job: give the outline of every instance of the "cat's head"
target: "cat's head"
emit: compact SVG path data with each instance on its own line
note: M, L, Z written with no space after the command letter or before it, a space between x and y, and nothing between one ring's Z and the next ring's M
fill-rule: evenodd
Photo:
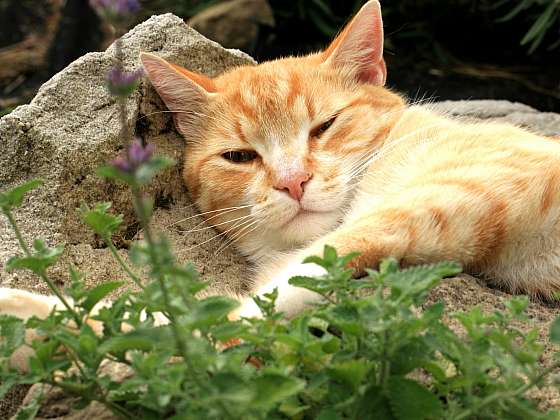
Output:
M208 222L227 232L242 251L256 258L260 250L285 249L296 246L332 230L340 221L348 207L364 163L383 142L397 113L403 108L403 100L383 87L387 71L383 58L383 32L379 2L370 0L324 52L302 57L292 57L263 63L257 66L238 67L214 79L190 72L150 54L142 54L141 58L150 80L169 109L173 112L176 126L187 142L184 172L184 179L195 202L207 216Z

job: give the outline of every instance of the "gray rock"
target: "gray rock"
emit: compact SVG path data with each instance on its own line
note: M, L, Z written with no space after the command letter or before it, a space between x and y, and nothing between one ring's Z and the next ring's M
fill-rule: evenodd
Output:
M83 226L76 211L82 202L112 201L116 211L124 214L127 229L123 234L125 240L134 238L136 225L127 188L103 180L95 175L95 168L114 158L123 145L120 139L117 106L105 87L105 75L111 67L115 49L112 45L106 52L87 54L45 83L31 103L20 107L0 120L0 185L2 190L36 177L44 179L44 186L32 193L16 216L27 239L42 237L50 244L63 242L67 244L64 261L50 273L59 283L67 279L66 263L71 262L89 275L94 283L122 274L94 235ZM189 28L180 18L168 14L153 17L135 28L123 37L124 62L127 69L139 68L139 51L154 52L171 61L212 77L233 66L255 63L250 57L239 51L225 49ZM140 137L148 137L160 152L182 161L183 141L172 129L171 118L147 81L128 101L128 124ZM158 177L148 191L156 196L157 210L168 227L181 218L192 216L195 210L188 203L178 166ZM195 246L213 237L208 231L189 236L185 243L176 244L183 250L194 247L193 252L183 252L183 258L198 261L208 261L209 248ZM0 284L42 291L47 289L34 278L23 272L9 274L0 269ZM4 219L0 217L0 268L17 249L15 237ZM219 264L215 273L203 264L199 267L211 276L224 277L225 268ZM224 252L225 266L241 266L232 253Z
M533 130L547 136L560 136L560 114L540 112L532 107L519 103L514 103L503 100L476 100L468 101L445 101L433 104L436 110L450 113L451 115L463 117L470 117L478 119L490 119L498 121L507 122Z

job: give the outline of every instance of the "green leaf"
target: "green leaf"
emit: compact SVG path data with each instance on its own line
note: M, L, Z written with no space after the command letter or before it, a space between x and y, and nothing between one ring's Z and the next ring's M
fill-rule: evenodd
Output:
M391 365L391 373L399 375L405 375L417 368L423 365L424 361L428 361L432 356L429 346L424 341L422 337L413 337L410 342L396 350Z
M137 181L140 185L147 184L158 173L174 165L176 163L173 159L163 156L159 156L151 159L147 162L141 165L138 169L135 175Z
M220 372L212 376L210 383L212 388L219 396L220 400L225 400L227 404L247 404L254 398L255 394L251 388L247 386L240 386L243 382L243 378L236 374L231 372Z
M443 417L443 409L441 401L431 392L426 388L418 383L404 377L392 376L389 380L388 390L389 392L388 396L393 414L399 420L439 419Z
M357 401L355 414L352 418L362 420L392 420L394 417L391 411L390 406L385 396L381 387L376 385L372 385L366 389L363 396Z
M386 258L381 261L381 262L379 266L379 272L382 274L387 274L396 273L398 270L398 263L396 259L394 258Z
M271 408L275 405L281 402L287 398L298 393L303 390L305 386L305 382L299 379L273 371L265 371L261 376L255 379L255 387L257 391L254 402L255 405L262 408Z
M552 22L553 18L553 14L558 6L556 2L551 2L545 10L534 23L525 35L521 41L521 45L524 45L537 37L541 33L546 30L549 25L550 25L549 21Z
M224 342L229 340L233 338L238 338L247 331L247 326L246 326L239 322L229 322L224 324L218 325L211 330L211 334L219 341Z
M0 208L9 210L15 207L19 207L22 203L26 193L38 187L43 184L43 180L35 179L14 188L13 189L3 193L0 193Z
M354 390L357 390L366 376L367 376L371 369L373 362L362 359L352 360L331 364L327 369L330 377L338 381L340 381L349 386Z
M107 212L111 206L111 202L105 202L101 203L97 203L93 209L91 209L84 203L80 209L80 214L84 222L96 233L104 239L108 239L121 225L123 221L122 215L113 215Z
M15 420L31 420L35 418L40 408L40 404L42 399L42 391L41 393L37 393L29 404L22 408L20 408L15 417Z
M293 286L307 289L315 292L321 294L325 294L332 291L332 286L327 282L313 277L299 276L295 276L289 279L289 284Z
M316 420L340 420L341 418L337 412L337 411L331 408L323 408L319 413L315 419Z
M356 307L349 304L339 304L339 305L331 307L329 311L325 314L328 321L345 333L358 336L364 331L364 326L360 317L360 315Z
M135 185L135 179L133 175L124 172L111 165L101 166L101 167L97 168L96 173L98 176L123 182L130 185Z
M550 339L553 343L560 344L560 317L558 317L551 323L550 327L550 331L549 333Z
M163 327L159 327L140 330L138 329L109 339L100 345L98 351L100 354L109 353L120 353L131 350L151 351L156 345L160 345L164 342L168 342L172 337L171 331L167 325Z
M0 349L2 356L10 357L14 350L24 344L25 338L25 326L22 320L12 316L6 315L0 315L0 337L3 337L0 341Z
M12 389L12 387L18 384L18 381L13 375L10 377L6 375L2 375L2 380L0 383L0 399L3 399L6 394Z
M197 302L192 311L188 315L189 323L195 328L207 327L213 324L215 324L227 317L229 313L239 306L239 302L225 296L211 296Z
M333 247L326 245L324 247L324 252L323 259L327 262L332 263L330 264L335 263L338 257L336 250Z
M125 283L121 281L113 281L104 283L97 286L87 292L86 298L81 304L82 307L88 311L88 312L92 310L95 305L104 298L110 293L122 286Z
M28 269L39 275L44 273L47 268L53 265L57 262L59 257L64 251L64 245L59 245L51 248L46 246L43 240L35 240L33 246L36 252L30 256L20 257L11 257L6 264L6 270L9 271L17 269Z

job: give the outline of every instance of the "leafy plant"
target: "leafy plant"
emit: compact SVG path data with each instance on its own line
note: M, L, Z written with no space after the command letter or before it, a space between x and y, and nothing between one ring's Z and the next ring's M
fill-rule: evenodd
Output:
M257 419L274 418L323 419L338 418L381 419L551 418L558 413L540 413L526 396L528 390L542 385L556 366L542 370L538 362L543 350L534 331L525 334L514 326L513 321L523 321L527 299L519 296L507 303L507 311L485 314L477 307L466 313L450 314L461 324L465 334L457 334L442 322L443 304L424 306L427 293L445 277L458 273L461 267L449 262L400 270L395 260L384 260L378 271L369 270L365 278L354 280L346 265L356 254L339 257L334 249L326 246L323 257L308 257L307 262L322 265L328 273L321 277L294 277L290 284L322 294L324 300L290 320L273 308L277 292L255 299L263 314L262 319L227 320L237 302L223 295L197 299L195 294L207 286L192 266L177 264L164 237L155 237L148 227L149 201L134 195L146 240L133 246L131 260L149 275L141 280L129 270L144 287L138 292L125 291L110 305L99 306L100 301L124 283L111 281L86 290L82 274L72 270L72 284L64 292L73 303L53 312L45 319L33 318L25 322L12 317L0 316L0 331L3 338L0 345L0 397L14 384L39 382L54 385L77 397L78 407L97 400L122 418L236 418ZM45 269L56 261L62 247L49 248L37 240L32 252L21 239L24 255L11 258L8 269L29 269L48 280ZM120 217L110 214L107 203L80 210L84 221L105 239L120 225ZM41 184L32 182L0 195L0 207L20 238L12 211L23 202L24 194ZM14 350L29 344L34 350L28 373L21 374L8 366ZM111 177L131 181L135 190L147 167L160 166L147 159L132 172L124 174L114 167L101 171ZM126 380L116 381L103 367L108 363L124 366L130 371ZM25 344L25 329L34 328L44 339ZM554 323L551 333L552 341L560 342L560 322ZM40 403L36 401L24 411L32 418ZM57 295L63 295L49 279L48 284ZM163 314L171 323L157 324Z
M542 43L546 36L552 29L560 27L560 3L556 0L523 0L516 3L506 15L502 17L499 21L505 22L521 16L532 22L530 27L521 40L521 45L529 45L529 53L533 53ZM557 31L557 40L550 45L549 49L557 48L560 44L560 31ZM503 5L509 6L512 2L509 0L498 2L498 6Z

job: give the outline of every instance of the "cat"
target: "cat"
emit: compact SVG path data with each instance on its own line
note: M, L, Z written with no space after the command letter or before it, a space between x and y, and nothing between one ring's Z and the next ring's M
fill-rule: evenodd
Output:
M321 254L326 243L336 248L339 254L356 251L361 254L349 264L358 277L367 267L374 268L383 257L394 256L405 266L451 259L461 263L466 270L512 292L551 297L560 289L560 145L557 141L508 124L492 122L465 122L435 112L427 106L408 105L403 97L384 87L387 69L383 58L383 27L379 2L369 0L324 51L301 57L291 57L233 69L214 79L191 72L146 52L140 55L148 78L172 114L177 129L187 141L183 177L194 202L216 228L226 234L254 266L254 292L259 295L278 289L277 309L293 316L319 297L313 293L287 284L292 275L322 275L325 270L315 264L302 264L304 256ZM230 318L261 316L252 299L246 297ZM3 288L0 292L0 312L19 315L4 308L15 292Z

